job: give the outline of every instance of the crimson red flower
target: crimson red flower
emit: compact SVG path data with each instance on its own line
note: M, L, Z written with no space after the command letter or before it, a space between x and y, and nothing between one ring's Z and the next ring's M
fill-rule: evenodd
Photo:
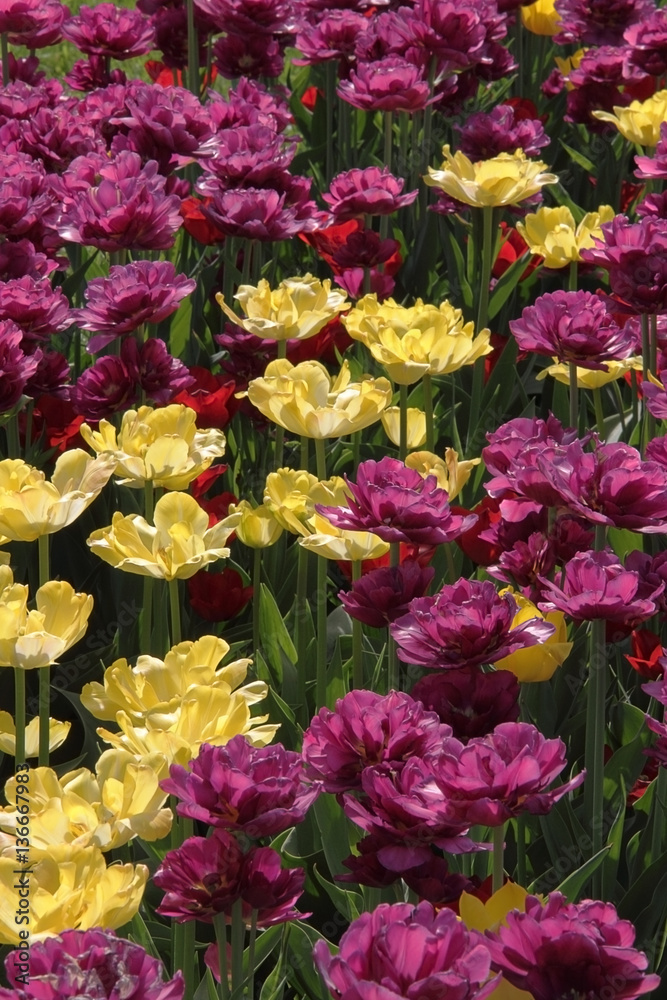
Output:
M188 580L188 590L191 606L203 620L214 622L225 621L235 617L248 603L252 597L253 591L252 586L244 586L241 574L228 566L219 573L200 571Z
M496 563L502 552L502 547L485 540L481 536L493 525L503 520L500 510L500 498L485 497L471 510L457 506L450 506L451 511L457 514L475 514L478 520L471 528L464 532L455 540L466 556L479 565L486 566Z
M43 394L36 399L32 417L31 443L44 434L44 448L55 449L55 456L74 448L87 448L79 432L80 428L85 419L83 415L77 414L70 401L50 394ZM27 420L25 412L19 414L19 429L24 442L27 431Z
M659 636L649 629L634 629L631 634L633 656L625 654L625 657L631 665L641 676L650 680L657 680L661 678L664 671L660 661L666 654Z
M189 369L191 376L197 381L189 389L180 391L171 402L187 405L197 413L196 426L202 429L216 428L223 429L228 423L235 408L234 394L237 390L236 383L225 376L216 376L207 369L199 366L194 366Z
M218 228L202 210L212 203L212 198L199 198L192 196L181 201L180 213L183 219L183 226L192 238L204 245L215 245L223 242L225 238L224 232Z

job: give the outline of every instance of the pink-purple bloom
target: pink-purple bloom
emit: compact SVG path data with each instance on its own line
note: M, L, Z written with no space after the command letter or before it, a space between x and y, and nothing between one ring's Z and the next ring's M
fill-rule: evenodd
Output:
M301 754L287 750L280 744L254 749L241 734L223 746L202 745L197 758L190 762L189 769L175 763L170 770L170 777L162 782L161 787L179 800L177 813L202 821L213 827L239 831L254 839L275 835L302 821L308 809L318 796L322 786L320 782L308 782Z
M667 230L662 220L648 216L637 222L630 222L624 215L618 215L610 222L602 225L603 239L594 238L594 248L581 250L582 260L603 267L608 271L611 289L614 295L634 312L645 313L658 313L667 311Z
M403 194L404 180L395 176L386 168L381 169L372 166L364 169L354 168L338 175L331 182L329 192L323 195L323 199L329 206L336 220L341 221L366 215L387 215L413 203L418 194L417 190Z
M0 320L0 414L5 413L13 408L23 394L26 384L37 368L39 358L34 355L25 355L21 347L23 336L23 331L10 320Z
M574 996L590 999L603 997L613 1000L630 1000L656 989L660 983L660 977L646 972L648 961L645 954L634 948L635 929L629 921L620 919L613 904L586 899L576 904L567 903L563 895L554 891L545 903L536 896L527 897L525 912L511 911L495 932L487 932L485 940L491 951L493 969L500 972L511 985L527 992L537 1000L567 1000Z
M68 300L59 288L54 289L48 279L36 279L26 275L19 278L0 283L0 320L12 320L23 332L23 344L28 344L46 341L55 333L68 329L72 322Z
M465 666L460 668L430 673L417 682L412 689L411 696L428 710L435 712L443 723L451 728L454 737L464 743L473 738L486 735L499 725L506 722L515 722L519 716L519 702L520 686L514 674L506 670L495 670L485 673L477 666Z
M178 970L172 980L165 981L163 964L148 954L142 946L119 937L111 930L93 928L89 930L64 930L59 935L32 942L30 948L30 971L27 984L21 972L23 961L18 950L10 952L4 960L7 976L14 989L0 988L0 1000L80 1000L84 997L88 1000L181 1000L185 987L182 973Z
M135 371L119 357L111 355L98 359L95 364L82 373L71 390L70 399L76 412L83 415L88 421L96 421L109 417L120 410L133 404L137 398L137 383Z
M313 952L314 960L334 1000L393 1000L445 997L455 1000L484 1000L497 986L498 979L490 976L490 953L482 938L470 933L452 911L445 908L438 911L427 901L414 907L407 903L381 904L372 912L366 912L354 921L341 937L338 955L332 956L325 941L318 941Z
M157 324L176 311L181 301L195 290L196 282L182 274L177 274L174 265L167 261L138 261L127 265L112 265L108 277L96 278L89 282L84 293L86 304L83 308L74 310L73 317L81 329L94 331L87 348L90 353L96 353L119 336L132 332L145 323Z
M408 606L413 599L424 595L434 575L434 570L429 567L421 567L415 560L406 560L399 566L380 568L365 574L358 580L354 582L351 591L341 591L338 595L342 605L351 617L375 628L383 628L408 611Z
M554 39L560 44L574 42L584 45L618 45L622 43L624 33L628 27L641 21L652 14L655 9L654 0L556 0L556 8L561 22L559 32Z
M83 5L79 8L77 16L71 17L64 23L62 34L81 51L87 54L125 60L150 52L154 45L154 30L151 22L138 11L123 8L109 2L102 2L93 7Z
M526 811L535 815L545 815L566 794L578 787L584 781L585 771L552 791L546 790L566 766L565 745L560 739L546 739L532 724L516 722L501 723L487 736L473 738L459 754L453 754L446 748L432 762L435 779L453 813L469 825L499 826Z
M500 104L488 112L477 112L471 115L460 129L459 149L472 161L479 161L496 157L502 153L512 153L521 148L527 156L536 156L550 141L540 120L520 117L510 104Z
M656 599L664 592L665 583L657 580L653 586L649 581L643 582L638 573L625 567L614 554L608 551L578 553L565 566L559 585L544 577L540 577L543 599L538 605L541 610L550 611L556 608L578 622L600 619L635 626L657 612Z
M667 13L662 9L657 9L652 11L639 21L627 28L624 34L624 41L632 47L631 61L650 75L661 77L667 70Z
M334 508L316 505L316 509L339 528L374 532L385 541L399 541L433 545L452 540L474 525L476 519L475 515L459 516L450 512L447 492L439 487L435 476L422 477L417 471L407 468L403 462L386 456L379 462L369 460L358 465L356 484L347 480L350 496L347 507Z
M389 763L396 766L415 756L421 756L440 747L443 741L451 735L450 727L441 724L435 712L429 711L407 694L393 691L384 696L368 690L353 690L336 702L335 711L324 707L312 720L304 735L302 752L309 773L322 780L325 791L337 793L360 787L362 771L380 763Z
M606 370L605 361L625 359L633 353L634 343L618 325L602 300L594 294L583 291L559 291L539 296L533 305L525 308L520 319L509 322L510 328L521 351L532 351L557 358L559 362L573 363L580 367L595 370Z
M404 111L413 112L424 109L430 101L430 92L428 83L420 67L398 56L390 56L378 61L358 63L355 69L350 70L349 79L340 81L337 91L341 98L355 107L367 111Z
M409 613L396 620L390 627L390 632L397 644L399 658L404 662L421 665L433 669L455 669L461 667L492 663L519 649L544 641L554 632L554 627L542 619L534 618L512 628L512 622L517 610L516 602L510 594L499 595L492 583L463 579L452 585L445 585L437 595L415 599L411 603Z

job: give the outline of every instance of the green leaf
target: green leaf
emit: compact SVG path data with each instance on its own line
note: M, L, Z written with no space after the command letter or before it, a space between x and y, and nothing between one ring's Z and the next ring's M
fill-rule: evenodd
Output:
M291 664L297 664L297 652L286 628L283 617L269 588L263 582L260 586L260 599L259 614L261 647L267 661L276 673L282 677L283 664L281 655L281 651L285 654Z
M572 160L589 173L596 174L596 166L590 159L578 151L566 144L563 140L559 140L560 144L567 152Z
M637 551L643 551L643 536L630 530L612 527L608 529L608 541L611 547L622 562L630 552Z
M320 795L312 807L314 811L318 827L322 838L323 848L331 876L343 874L346 870L341 861L350 855L350 824L334 795L325 793Z
M207 967L206 972L194 994L193 1000L219 1000L215 980L210 970Z
M330 1000L330 996L315 967L312 955L313 947L318 940L326 940L318 931L300 921L295 921L289 924L287 953L288 953L287 970L287 977L290 984L298 993L306 996L310 1000Z
M489 301L488 319L492 320L499 312L517 286L530 260L531 254L527 252L511 264L498 280Z
M315 864L314 869L315 876L326 892L334 906L351 922L358 918L363 908L363 899L360 894L352 890L348 890L336 885L324 878Z
M591 876L600 866L609 852L610 848L606 847L589 859L579 868L568 876L558 887L558 891L564 895L569 902L576 902L581 892L589 880Z

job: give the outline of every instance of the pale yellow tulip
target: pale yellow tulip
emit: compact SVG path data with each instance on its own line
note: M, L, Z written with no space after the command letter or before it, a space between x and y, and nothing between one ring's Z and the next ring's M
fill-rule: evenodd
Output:
M16 731L13 716L5 711L0 711L0 750L5 753L14 756L16 751ZM49 717L49 753L58 748L66 739L71 728L71 722L61 722ZM39 718L32 718L25 728L25 756L29 758L38 756L39 748Z
M222 294L218 293L216 299L227 316L236 324L258 337L284 341L288 339L305 340L319 333L330 320L349 306L344 292L331 288L330 278L322 282L308 273L302 277L284 279L275 290L271 290L267 279L261 279L257 286L241 285L234 297L240 304L246 315L240 319L227 305Z
M28 585L13 584L9 567L0 567L0 666L8 666L30 669L45 667L55 663L65 651L75 644L85 633L93 605L93 600L91 596L75 592L72 586L64 581L49 581L36 592L36 610L28 610Z
M597 212L587 213L577 226L569 207L563 206L554 208L544 207L533 213L527 214L523 223L518 221L516 228L528 245L532 253L544 257L545 266L558 269L581 260L580 250L594 246L594 238L602 238L602 224L611 221L615 215L614 209L607 205L601 205Z
M444 161L439 171L429 167L429 174L423 178L426 185L440 188L452 197L472 207L498 207L518 204L538 193L544 185L556 183L558 179L556 175L546 172L546 164L540 161L527 158L523 150L518 149L512 154L502 153L495 157L474 163L460 151L452 155L448 144L443 149Z

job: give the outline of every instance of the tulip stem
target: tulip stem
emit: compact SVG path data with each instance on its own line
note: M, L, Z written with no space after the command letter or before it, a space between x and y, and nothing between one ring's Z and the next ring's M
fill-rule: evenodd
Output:
M525 813L521 813L516 819L515 824L517 864L516 873L517 875L516 880L521 887L526 887L526 820Z
M363 668L363 633L362 622L355 618L352 619L352 665L353 675L352 680L354 689L362 689L364 685ZM352 581L353 583L361 578L362 572L362 565L361 560L353 560L351 564L352 570Z
M399 690L399 673L397 651L397 646L395 641L387 628L387 646L388 662L387 691ZM396 567L400 565L400 542L390 542L390 567Z
M39 766L48 766L49 760L49 724L50 702L50 667L39 668L39 691L38 695L39 705L39 755L38 760ZM39 583L40 588L48 582L50 577L50 566L49 535L45 533L39 536L38 541Z
M175 578L168 582L170 607L171 627L171 646L178 645L181 641L180 599L178 585L178 580Z
M604 439L605 435L604 412L601 390L598 386L593 389L593 397L596 421L599 434Z
M665 817L667 810L667 768L660 766L658 771L652 807L653 815L653 823L651 849L651 862L656 861L662 854L663 837L665 826Z
M257 932L258 909L252 908L251 919L249 933L248 956L248 983L247 994L250 1000L254 999L254 983L255 969L254 965L255 957L255 948Z
M231 918L231 946L232 974L231 978L232 996L241 998L244 978L243 973L243 959L245 932L245 926L243 920L243 905L242 898L237 898L232 905Z
M198 34L195 19L194 0L186 0L187 18L187 33L188 87L195 97L200 98L199 46Z
M399 385L399 459L404 462L407 456L408 446L407 448L408 425L408 387L405 385Z
M25 699L26 686L25 683L25 671L19 667L14 668L15 688L15 764L24 764L26 759L25 747L26 710Z
M605 709L607 670L606 624L602 618L591 621L590 638L590 655L585 738L585 761L587 772L585 788L585 813L589 818L592 828L592 855L599 853L603 846L604 773ZM595 551L603 551L606 541L606 526L595 525ZM600 898L602 888L601 873L599 868L592 876L592 898Z
M317 563L316 615L317 621L316 705L317 709L326 705L327 655L327 589L328 567L326 558L319 556ZM321 481L326 480L326 459L324 438L315 440L316 466L316 477Z
M262 551L259 547L253 550L253 580L252 584L253 588L252 615L252 641L253 655L256 655L259 648L260 638L260 623L259 614L260 592L261 579Z
M385 111L383 116L384 120L384 144L383 157L384 167L391 172L393 138L393 111ZM381 240L387 239L389 229L389 214L381 215L379 235Z
M578 390L577 367L575 362L568 362L569 382L569 422L571 427L576 430L578 426Z
M9 83L9 54L7 33L3 32L0 35L1 50L2 70L2 75L3 87L7 87Z
M326 144L325 167L325 184L329 184L333 176L333 135L334 103L336 99L336 87L337 65L335 60L328 60L325 65L325 99L326 121Z
M143 581L143 606L141 620L141 653L148 654L153 652L151 645L152 613L154 582L153 576L144 576ZM151 480L146 480L144 486L144 518L150 525L153 521L154 511L154 495L153 484Z
M307 613L307 588L309 551L299 544L297 560L297 583L295 607L295 644L297 655L297 693L302 722L304 726L309 717L307 704L306 677L307 633L306 629Z
M504 853L505 831L505 823L493 828L492 843L493 841L493 863L492 886L492 892L494 893L502 887L504 879Z
M434 411L433 406L433 388L430 374L426 373L423 377L422 383L423 389L423 397L426 427L426 439L425 446L427 451L434 453L435 445Z
M478 294L479 298L476 325L477 336L485 329L488 321L490 285L496 236L494 231L496 218L496 212L492 206L482 206L483 235L482 233L481 264ZM484 376L484 358L480 357L474 362L473 369L471 402L468 433L468 445L469 445L480 414Z
M220 979L219 990L219 995L222 1000L229 1000L229 982L227 964L227 938L225 917L225 913L218 913L213 918L213 922L218 950L219 972Z
M18 426L18 417L15 415L10 417L5 427L7 450L7 457L15 459L20 458L20 442ZM25 443L27 448L30 442L27 433Z

